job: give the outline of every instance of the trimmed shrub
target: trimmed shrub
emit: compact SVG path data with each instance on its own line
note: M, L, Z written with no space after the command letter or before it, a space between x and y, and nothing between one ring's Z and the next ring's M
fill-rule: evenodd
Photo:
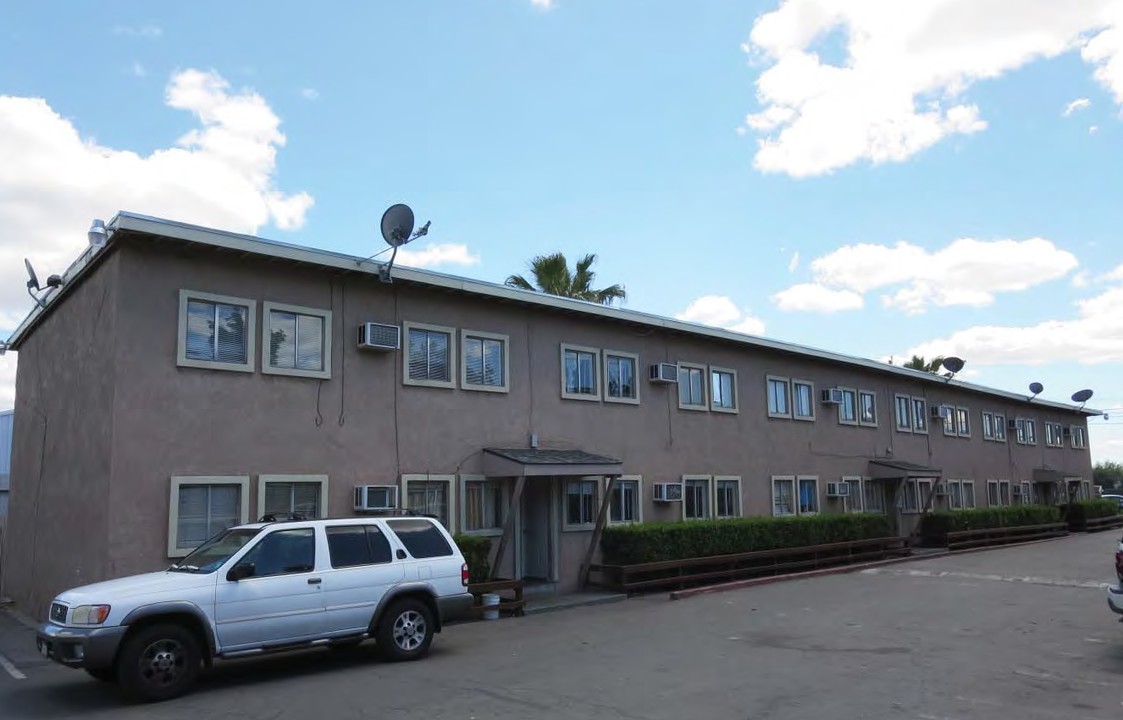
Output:
M465 559L469 569L469 583L476 583L486 582L490 574L489 556L491 547L491 539L487 537L457 534L453 538Z
M891 536L887 517L879 514L830 514L810 517L755 517L734 519L643 523L605 528L601 543L605 564L626 565L772 550L887 537Z
M1067 504L1064 508L1065 517L1069 523L1070 528L1083 528L1087 520L1114 516L1120 513L1118 505L1114 500L1106 499L1092 499Z
M947 533L954 532L995 528L1039 525L1062 522L1060 507L1043 505L1024 505L1011 507L985 508L936 512L925 515L921 524L921 534L925 544L945 544Z

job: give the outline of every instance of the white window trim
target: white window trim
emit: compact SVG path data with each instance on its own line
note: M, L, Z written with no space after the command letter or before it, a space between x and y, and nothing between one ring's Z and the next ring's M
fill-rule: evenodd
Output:
M710 411L715 412L734 414L739 413L739 392L737 371L734 369L716 366L711 366L707 375L707 379L711 388L715 373L726 373L731 375L732 383L732 395L733 407L720 406L714 403L712 388L709 394Z
M643 517L644 496L643 491L644 486L642 475L622 475L617 478L617 484L623 481L637 482L637 505L636 520L632 521L613 521L611 518L611 507L609 507L609 511L605 522L610 525L625 525L643 523ZM607 493L610 478L605 477L605 483L602 492Z
M955 421L956 433L958 437L970 438L972 433L972 428L971 413L969 408L961 406L957 406L955 409ZM965 414L967 428L965 432L960 432L959 427L959 412L961 411Z
M1063 435L1064 427L1062 423L1054 422L1048 422L1045 424L1052 427L1054 439L1052 443L1047 443L1048 447L1060 448L1064 447Z
M680 480L683 490L683 500L681 504L680 518L687 521L686 512L686 484L688 480L703 480L707 482L707 515L701 518L690 518L693 519L710 520L714 519L715 508L713 503L715 483L713 481L713 476L709 475L690 474L681 476Z
M429 484L440 482L447 483L446 495L448 503L448 515L450 527L446 528L450 534L455 534L458 527L457 505L454 490L456 483L456 476L451 474L403 473L400 478L401 484L399 507L407 510L410 483Z
M815 385L812 381L803 379L792 378L789 384L790 406L793 420L808 422L814 422L816 418L816 406ZM795 388L796 384L809 386L810 392L810 406L811 414L808 416L802 416L795 413L794 398L795 400Z
M977 498L975 494L975 484L974 480L960 479L961 489L961 509L973 509L977 508ZM967 494L962 489L970 484L972 491L971 496L972 504L968 507L963 501Z
M843 394L843 402L839 403L837 410L837 416L838 424L850 426L858 426L860 414L859 409L859 397L857 388L839 386L838 388ZM843 409L845 405L845 392L853 392L854 402L854 420L843 420Z
M598 348L565 343L561 343L559 357L560 363L560 390L562 399L592 401L597 402L601 401L603 391L602 360L602 351ZM593 394L571 393L567 392L566 385L565 355L567 351L590 353L594 355L593 365L595 389Z
M1070 437L1071 447L1074 449L1086 449L1087 445L1087 434L1084 426L1078 425L1072 425L1070 428ZM1077 437L1078 431L1081 439L1080 444L1077 444Z
M984 441L995 441L995 418L994 413L987 411L981 411L981 425L980 430L981 436ZM989 437L987 434L987 419L989 416L991 423L991 433Z
M714 475L712 482L711 517L714 519L732 519L744 516L743 503L743 485L741 476L723 475ZM736 495L737 497L737 515L731 515L719 516L717 498L718 492L717 488L719 482L731 482L736 481L737 487Z
M1036 419L1032 418L1025 418L1026 428L1026 443L1024 444L1035 446L1038 444L1037 427ZM1030 429L1032 426L1032 441L1030 437L1031 433Z
M770 481L771 513L773 517L796 517L799 515L798 488L795 475L772 475ZM776 513L776 483L779 481L791 482L792 492L792 513Z
M504 499L507 504L506 508L507 514L512 511L509 505L509 489L505 484L503 479L474 474L460 474L459 479L459 497L462 501L458 503L460 510L457 526L462 534L474 536L491 537L502 535L503 530L502 526L498 527L475 530L467 530L467 494L466 490L469 482L482 482L491 481L499 483L504 495ZM502 518L506 521L506 512Z
M457 330L452 327L407 321L403 321L403 349L401 354L403 385L449 389L455 389L457 384L458 354L456 346ZM449 381L427 380L419 380L411 379L409 372L409 356L410 334L411 330L419 330L444 333L448 335L448 347Z
M943 403L937 405L941 410L941 415L940 419L943 437L958 437L958 430L956 414L956 406ZM950 418L951 429L949 433L948 426L948 422ZM948 411L945 416L944 410Z
M303 483L320 482L320 510L323 518L330 517L328 505L329 493L328 494L329 475L299 474L270 474L258 476L257 491L257 517L265 514L264 510L267 484L273 482Z
M840 476L840 482L847 483L854 481L858 482L858 507L854 508L851 503L853 496L842 498L845 512L851 514L865 512L864 507L864 487L865 481L863 477L859 476Z
M608 349L603 349L601 359L602 363L601 374L604 386L603 391L603 398L604 402L636 405L640 404L640 366L638 354ZM635 398L618 398L610 395L608 389L608 366L610 357L629 359L634 363L634 380Z
M678 365L680 369L695 369L700 370L703 379L702 386L702 400L700 404L686 404L682 402L681 390L676 388L678 392L678 406L680 410L688 410L706 412L709 408L709 384L711 381L708 368L705 364L701 364L683 361L679 361ZM679 381L681 384L681 377Z
M460 334L460 385L461 389L470 391L500 393L508 393L510 388L510 369L509 356L510 340L509 335L466 329L461 329ZM498 386L469 383L467 377L466 346L468 340L473 338L502 341L503 350L502 354L503 372L503 384Z
M822 513L822 499L820 493L820 479L818 475L797 475L794 490L793 505L798 515L803 516L814 516ZM800 507L800 497L799 493L800 487L800 483L805 480L815 480L815 505L817 509L815 511L803 512Z
M257 301L235 297L181 289L179 295L177 354L177 366L183 367L253 373L255 369L256 353L256 333ZM242 306L247 308L246 338L246 363L231 363L190 359L186 357L187 306L190 299L223 304Z
M237 485L240 489L240 524L246 524L249 520L249 484L250 480L249 476L172 476L170 485L167 558L178 558L187 556L193 549L178 549L179 491L182 486L203 485Z
M992 414L994 418L994 425L995 431L993 442L1006 443L1010 432L1006 425L1007 423L1007 415L1004 413L993 412ZM1000 426L1001 428L1001 437L999 436ZM1001 422L998 421L1001 417Z
M603 476L570 476L563 478L561 485L561 503L560 508L563 532L586 532L594 529L605 489ZM593 519L588 523L570 524L566 516L567 508L568 485L574 482L591 482L595 483L596 492L593 505Z
M790 419L795 418L793 401L794 397L792 383L790 379L791 378L773 375L766 375L766 405L767 415L769 418ZM771 384L774 382L784 383L786 401L786 405L789 410L785 413L773 412L770 407L771 401ZM812 406L814 403L814 399L812 395Z
M859 389L856 398L857 407L856 408L856 417L860 426L867 427L878 427L880 414L877 405L877 395L876 391ZM873 404L874 418L872 422L862 421L862 395L870 395L873 399Z
M897 432L910 433L914 432L913 421L913 399L911 395L899 394L894 394L893 415L894 413L894 427ZM901 419L898 412L898 401L904 400L906 404L906 410L905 425L901 426Z
M910 396L913 402L910 406L910 410L912 414L912 432L916 434L928 434L930 429L931 421L929 417L928 403L926 397L918 396ZM916 420L915 403L920 402L923 406L923 412L920 414L924 421L924 428L919 430L916 426Z
M1034 504L1033 491L1033 484L1029 481L1020 481L1021 491L1019 498L1019 504L1024 505L1029 505Z
M332 362L332 312L328 310L266 301L262 305L261 370L263 374L320 379L330 379ZM293 368L275 368L270 364L269 351L270 316L273 311L285 312L322 318L324 331L322 349L321 347L323 370L318 371Z

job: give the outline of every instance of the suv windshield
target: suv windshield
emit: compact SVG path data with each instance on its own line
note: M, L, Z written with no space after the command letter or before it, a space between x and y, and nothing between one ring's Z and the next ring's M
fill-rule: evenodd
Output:
M261 529L236 529L226 531L212 538L196 549L177 564L173 565L169 570L179 572L202 573L211 573L215 571L259 533Z

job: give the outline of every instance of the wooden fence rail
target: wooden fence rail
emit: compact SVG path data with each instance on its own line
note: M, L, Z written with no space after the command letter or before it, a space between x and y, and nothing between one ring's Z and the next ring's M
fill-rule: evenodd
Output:
M1069 533L1068 523L1061 522L1037 525L994 528L948 532L946 536L946 544L949 550L965 549L970 548L992 546L1065 536Z
M1076 532L1094 532L1109 529L1123 527L1123 515L1113 515L1104 517L1084 519L1082 523L1075 523L1070 526L1070 530Z

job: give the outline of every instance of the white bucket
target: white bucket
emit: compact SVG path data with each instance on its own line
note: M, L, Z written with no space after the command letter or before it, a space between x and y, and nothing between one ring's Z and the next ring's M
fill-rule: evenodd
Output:
M483 611L483 616L485 620L495 620L499 619L499 613L498 606L500 603L500 595L492 593L485 593L481 595L481 602L482 606L487 607L493 606L497 609Z

